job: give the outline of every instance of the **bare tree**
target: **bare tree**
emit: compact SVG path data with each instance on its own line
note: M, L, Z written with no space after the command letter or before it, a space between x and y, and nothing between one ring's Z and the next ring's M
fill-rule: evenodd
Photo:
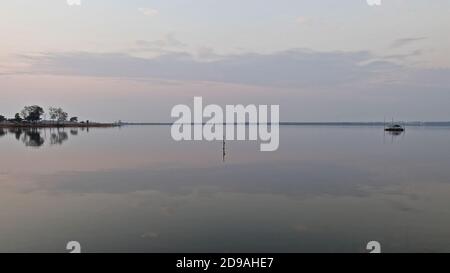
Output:
M67 112L65 112L62 108L50 107L49 110L49 115L51 120L55 120L59 122L63 121L67 121L68 116Z

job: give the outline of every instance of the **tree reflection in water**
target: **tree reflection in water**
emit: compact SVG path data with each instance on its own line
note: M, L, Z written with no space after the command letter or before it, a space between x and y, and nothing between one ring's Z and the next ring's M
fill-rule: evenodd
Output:
M69 139L69 134L63 129L53 129L31 128L11 128L7 131L0 127L0 138L8 134L14 135L15 139L22 142L25 146L38 148L43 146L48 140L50 145L61 145ZM70 135L74 136L78 136L78 129L70 129Z
M10 133L15 135L16 140L18 140L19 141L21 136L23 132L23 130L19 128L15 128L17 129L10 129L9 132Z
M2 128L0 128L0 137L2 137L6 135L7 134L5 130Z
M44 138L41 135L40 131L38 129L32 128L34 129L28 129L24 130L24 134L22 138L22 142L28 147L41 147L45 142Z
M64 142L69 138L67 133L63 131L59 131L51 133L50 138L50 144L53 145L60 145Z

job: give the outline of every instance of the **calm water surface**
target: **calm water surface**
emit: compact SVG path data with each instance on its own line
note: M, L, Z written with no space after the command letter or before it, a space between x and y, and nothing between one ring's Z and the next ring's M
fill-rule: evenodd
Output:
M421 252L450 251L450 128L408 128L405 134L397 136L385 135L380 127L328 127L284 126L280 128L280 149L275 152L260 152L257 142L226 142L224 159L221 142L175 142L170 138L170 126L138 126L109 129L19 131L0 129L0 252L65 252L66 242L74 240L81 242L84 252L364 252L367 241L378 240L385 252Z

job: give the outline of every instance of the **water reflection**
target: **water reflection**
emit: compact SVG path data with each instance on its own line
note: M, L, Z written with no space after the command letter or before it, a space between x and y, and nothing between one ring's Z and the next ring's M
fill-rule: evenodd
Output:
M276 153L259 152L258 143L234 141L196 142L175 142L170 136L170 126L128 126L121 129L94 130L86 136L81 130L61 129L28 131L35 138L38 133L45 143L41 147L57 144L58 149L23 149L24 130L0 130L0 148L5 158L0 167L0 217L2 223L0 234L0 251L32 251L61 252L68 240L81 240L87 252L363 252L368 241L381 241L384 252L429 252L450 251L450 168L450 128L409 128L407 136L384 134L382 128L346 127L283 126L280 132L281 147ZM383 136L396 138L394 145L384 145Z
M27 130L23 130L23 134L22 141L25 145L25 146L36 147L41 147L45 142L44 138L42 137L40 132L36 129L25 129Z
M53 145L59 145L64 144L62 143L66 141L70 138L69 137L67 133L68 132L60 131L56 131L58 132L51 133L50 138L50 144Z
M61 145L65 142L69 140L69 133L63 128L54 129L33 128L11 128L7 130L2 128L0 130L0 138L9 134L13 136L17 141L20 141L27 147L39 148L43 146L48 142L50 146L57 145ZM78 136L78 129L70 129L70 135L74 136Z
M387 138L388 139L390 143L394 143L396 140L400 140L405 136L406 132L407 131L385 131L383 139L383 143L386 143Z

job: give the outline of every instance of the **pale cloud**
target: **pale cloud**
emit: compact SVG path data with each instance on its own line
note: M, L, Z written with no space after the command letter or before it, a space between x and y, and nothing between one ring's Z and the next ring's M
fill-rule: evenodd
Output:
M192 54L185 52L170 52L154 58L144 58L122 53L93 53L85 52L45 53L38 57L26 58L31 64L31 69L28 73L109 77L146 78L183 81L203 81L250 85L294 88L305 87L317 87L343 85L358 82L369 82L384 75L390 75L393 70L400 69L395 64L381 60L369 62L377 57L368 52L318 52L301 49L292 49L283 51L266 54L248 53L232 55L224 55L219 59L208 61L199 61Z
M107 109L89 115L116 117L123 120L125 114L127 119L140 119L142 114L117 113L114 108L123 108L124 100L133 105L142 105L142 113L157 120L166 121L174 100L190 98L200 94L224 103L237 97L249 102L259 100L260 104L277 103L283 106L283 120L318 120L325 121L337 116L338 120L376 120L385 115L414 120L439 119L450 114L448 108L449 101L450 69L430 69L410 66L403 62L391 62L390 59L402 59L403 56L380 56L367 51L337 51L321 52L304 49L293 49L268 53L246 53L217 55L212 48L205 48L202 54L207 60L187 52L169 52L152 58L135 56L125 53L73 52L48 52L30 56L20 55L21 62L28 63L28 68L7 77L0 76L0 83L16 102L22 104L22 97L40 102L47 95L49 101L58 101L54 98L60 95L60 100L66 100L69 105L76 99L112 97L114 105L106 104ZM11 99L6 99L1 108L13 114L14 109L10 109ZM90 99L91 107L97 110L96 99ZM102 85L94 86L92 79L98 80ZM55 82L59 83L51 88L46 86ZM30 83L32 76L39 82ZM409 55L420 54L420 50ZM78 82L86 82L82 87ZM152 107L147 106L152 101Z
M197 49L197 57L203 60L211 60L209 61L215 60L219 60L223 58L225 56L222 56L216 53L214 49L215 48L209 47L204 46Z
M297 24L301 24L302 25L308 23L310 21L309 18L302 16L300 16L296 18L295 21Z
M384 59L392 60L403 61L407 60L413 57L417 57L423 54L423 50L418 49L408 53L396 54L392 54L384 56Z
M414 43L425 40L428 38L426 37L409 37L405 38L401 38L396 40L391 44L391 48L398 48L402 47L407 46Z
M138 11L144 15L147 16L151 17L156 16L159 14L159 11L155 9L149 8L139 8Z
M171 48L182 48L187 46L186 44L181 41L177 39L173 33L168 33L170 34L165 35L163 39L149 41L145 40L138 40L137 39L136 44L139 48L139 49L143 51L148 50L152 51L156 49Z

